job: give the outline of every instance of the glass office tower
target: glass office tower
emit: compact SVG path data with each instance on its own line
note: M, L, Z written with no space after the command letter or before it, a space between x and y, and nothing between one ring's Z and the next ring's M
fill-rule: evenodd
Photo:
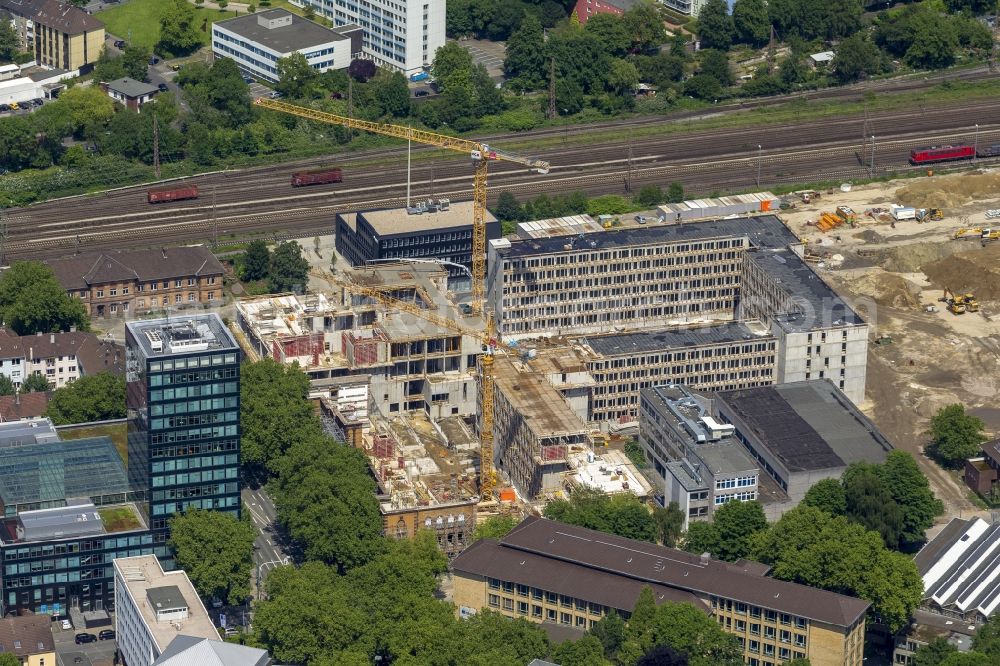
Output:
M240 349L218 314L208 314L175 318L128 322L126 328L128 435L128 476L130 488L141 496L140 508L145 512L157 554L169 569L174 565L166 544L171 515L192 508L228 511L239 516L240 410Z

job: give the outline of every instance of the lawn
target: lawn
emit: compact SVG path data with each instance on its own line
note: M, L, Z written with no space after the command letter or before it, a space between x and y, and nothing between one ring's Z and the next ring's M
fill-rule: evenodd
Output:
M101 518L106 531L110 533L124 531L138 528L142 526L133 509L128 506L115 506L113 507L101 508L97 511Z
M73 440L91 437L106 436L111 438L122 458L123 462L127 463L127 426L124 422L119 424L113 424L97 426L67 428L59 430L60 437L64 440Z
M95 15L105 23L107 32L132 43L153 49L159 40L160 28L160 20L165 4L162 0L129 0ZM210 25L216 21L237 16L235 12L196 7L196 25L203 28L200 33L204 46L210 44L211 32Z

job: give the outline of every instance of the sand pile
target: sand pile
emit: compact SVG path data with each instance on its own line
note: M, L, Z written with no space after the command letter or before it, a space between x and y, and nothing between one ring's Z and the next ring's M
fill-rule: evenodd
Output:
M978 200L988 200L1000 197L1000 173L982 173L973 172L923 179L896 190L895 195L898 203L908 206L928 208L933 207L953 208Z
M911 273L921 271L924 265L941 259L967 247L959 242L937 243L926 242L899 246L877 252L877 261L886 271L898 273Z
M854 293L863 294L871 297L880 305L902 308L913 308L921 306L920 296L920 287L910 282L901 276L882 272L874 272L863 275L852 282L851 288Z
M979 300L1000 300L1000 244L995 242L984 248L979 247L926 263L921 269L935 286L942 289L946 287L957 292L973 292Z

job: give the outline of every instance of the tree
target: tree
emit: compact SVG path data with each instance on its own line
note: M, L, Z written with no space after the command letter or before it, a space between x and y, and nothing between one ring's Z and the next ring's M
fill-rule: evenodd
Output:
M55 390L49 402L45 415L52 419L56 425L65 425L112 419L126 418L126 389L124 377L107 372L102 372L97 374L80 377L73 382Z
M131 44L129 44L124 50L120 58L125 75L139 81L144 81L147 75L150 57L152 57L152 51L147 47Z
M874 466L866 464L854 464L845 472L843 480L846 503L846 515L848 519L880 534L889 549L898 549L903 527L903 512L877 474Z
M525 16L520 25L511 35L506 46L504 65L504 72L508 79L517 79L517 85L526 90L531 90L542 87L547 78L547 62L544 55L545 47L542 25L534 14L529 13Z
M310 96L313 91L313 85L317 82L319 74L308 62L305 56L298 51L289 56L278 59L277 66L279 81L275 87L282 95L292 98L300 98Z
M686 81L683 88L684 93L698 99L706 100L717 100L722 92L722 88L716 78L705 74L697 74Z
M877 471L882 481L902 511L902 541L906 543L916 543L924 541L924 534L934 523L935 518L944 512L943 502L934 496L927 478L920 470L912 455L904 451L894 450L888 454L885 462L879 466Z
M728 7L725 0L707 0L698 14L698 34L703 48L710 48L726 51L731 47L735 34L734 18L728 14Z
M348 67L348 75L355 80L363 83L374 77L377 72L377 67L373 61L362 59L354 59Z
M168 0L160 18L160 39L156 47L157 52L175 56L179 56L189 54L201 46L201 39L195 23L196 19L194 7L185 0Z
M288 291L298 286L304 286L308 281L309 262L303 257L301 248L296 241L288 241L279 244L272 254L269 276L271 291L276 292Z
M904 57L908 65L915 68L938 69L947 67L953 64L958 46L958 34L954 23L950 21L938 21L932 24L928 23L922 23L915 33L913 42L907 50Z
M637 661L635 666L688 666L689 662L686 656L678 652L668 645L659 645L652 648Z
M689 552L700 554L705 553L716 555L719 549L719 536L718 531L712 523L708 522L698 521L689 524L688 530L683 539L683 548Z
M941 666L996 666L997 662L989 656L974 652L957 652L948 656L941 662Z
M514 195L510 192L506 190L500 193L497 203L493 211L497 218L502 222L507 222L522 221L525 217L524 211Z
M965 459L977 455L986 439L983 421L977 417L967 414L963 405L953 404L941 408L932 418L930 433L932 441L927 451L946 467L957 468L964 464ZM0 305L4 302L2 287L3 283L0 279Z
M557 104L559 104L559 83L573 83L585 93L592 93L604 88L609 67L609 57L599 39L592 33L585 30L575 30L569 28L550 33L546 46L547 56L555 59L557 86Z
M616 660L618 651L625 640L626 632L626 623L616 611L612 610L592 626L589 633L601 642L604 654L608 659Z
M458 81L467 81L471 74L473 63L471 53L466 49L456 42L448 42L436 50L432 67L432 75L446 90L452 77L458 77Z
M16 395L16 389L12 381L8 375L4 374L0 374L0 395L6 396L7 395Z
M957 648L953 645L945 638L939 637L924 645L919 648L914 655L913 660L913 666L940 666L948 656L957 652Z
M254 542L257 535L256 529L248 519L241 520L229 512L191 509L170 519L170 533L169 544L175 555L178 566L184 569L201 596L205 598L216 597L230 604L241 604L250 594L250 579L253 567Z
M402 73L385 71L378 74L370 84L373 99L380 111L380 115L386 115L394 117L404 117L410 113L410 94L406 78Z
M632 45L632 37L629 33L625 22L622 17L612 13L597 13L590 17L584 26L584 30L596 37L607 54L614 57L624 56Z
M675 547L682 533L685 516L683 511L679 507L678 503L671 501L666 508L654 507L653 516L657 531L657 539L664 545L670 547Z
M639 82L639 75L635 65L631 62L619 58L615 58L610 61L610 68L608 72L606 85L609 90L617 95L621 96L630 95L635 89Z
M20 44L18 36L12 24L9 20L0 21L0 61L4 61L11 62L20 50Z
M677 182L671 182L668 187L666 198L666 203L679 203L684 201L685 194L682 184Z
M884 57L876 45L859 32L846 38L837 46L832 64L832 70L834 74L841 83L856 81L865 77L885 70Z
M497 515L478 522L472 534L472 541L476 541L483 538L489 538L499 540L512 530L519 522L514 516L506 515Z
M20 335L66 331L73 327L82 331L89 330L89 321L83 304L77 299L71 298L57 281L51 268L37 261L13 262L0 278L0 316L4 324Z
M50 386L48 381L45 376L37 372L27 375L21 384L20 391L23 394L37 392L46 392L50 390Z
M980 627L973 638L972 648L995 659L1000 659L1000 615L994 614L988 618L987 622Z
M242 277L243 279L253 281L265 279L270 271L271 255L265 240L257 239L252 241L248 244L244 255Z
M545 517L574 525L630 538L653 542L656 537L656 528L652 516L646 506L633 495L628 494L610 497L598 489L582 488L573 492L568 500L555 500L546 505L544 512Z
M641 2L632 5L622 16L626 31L631 36L633 50L640 52L655 52L667 39L666 31L656 3L650 2Z
M550 658L554 659L556 663L566 666L606 666L607 662L604 658L603 647L599 639L589 634L575 640L568 640L558 645L551 651Z
M712 49L702 49L701 54L700 73L711 77L718 81L720 86L725 87L730 87L733 83L733 76L728 57L724 52Z
M758 48L768 43L770 36L771 24L768 14L768 8L766 0L737 0L733 6L732 16L737 37L742 42Z
M104 46L102 48L97 61L94 65L93 73L95 81L109 82L126 76L126 72L124 66L124 62L121 56L113 54Z
M320 433L320 428L307 397L309 390L309 378L295 365L287 366L268 358L255 362L244 362L241 368L241 423L242 427L241 458L246 472L252 477L261 477L270 464L280 456L294 443Z
M22 662L14 653L5 652L0 654L0 666L21 666Z
M833 516L844 515L847 510L847 502L845 492L840 480L835 478L828 478L820 481L809 488L803 499L802 504L820 509Z
M755 501L746 502L730 501L715 511L712 522L697 522L690 525L685 547L690 552L698 553L709 552L713 557L727 561L735 561L748 555L751 549L751 539L757 533L767 528L767 522L760 503Z

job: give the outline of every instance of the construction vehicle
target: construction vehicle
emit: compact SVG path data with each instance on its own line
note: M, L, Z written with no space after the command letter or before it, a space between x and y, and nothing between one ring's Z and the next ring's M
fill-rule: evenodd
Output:
M967 307L965 300L965 295L955 295L947 286L944 290L944 294L940 301L945 303L949 312L956 315L965 314ZM978 310L978 302L976 306Z
M961 296L962 301L964 304L967 312L979 312L979 305L978 301L973 293L967 293Z
M881 346L886 345L893 344L893 337L886 335L882 335L875 339L875 344Z
M468 154L472 159L474 166L473 200L472 301L473 311L484 316L487 241L485 217L487 198L487 178L489 161L500 160L521 164L543 174L549 171L549 162L521 156L500 150L478 141L420 130L409 127L361 120L315 110L310 108L268 98L257 98L255 104L265 108L318 122L357 129Z
M954 239L958 239L966 237L972 237L974 236L982 238L984 231L990 231L982 228L960 228L954 232L953 237Z
M984 244L994 240L1000 239L1000 228L996 229L982 229L981 240Z
M944 219L944 214L942 208L928 208L926 217L930 220L935 221L940 221Z

